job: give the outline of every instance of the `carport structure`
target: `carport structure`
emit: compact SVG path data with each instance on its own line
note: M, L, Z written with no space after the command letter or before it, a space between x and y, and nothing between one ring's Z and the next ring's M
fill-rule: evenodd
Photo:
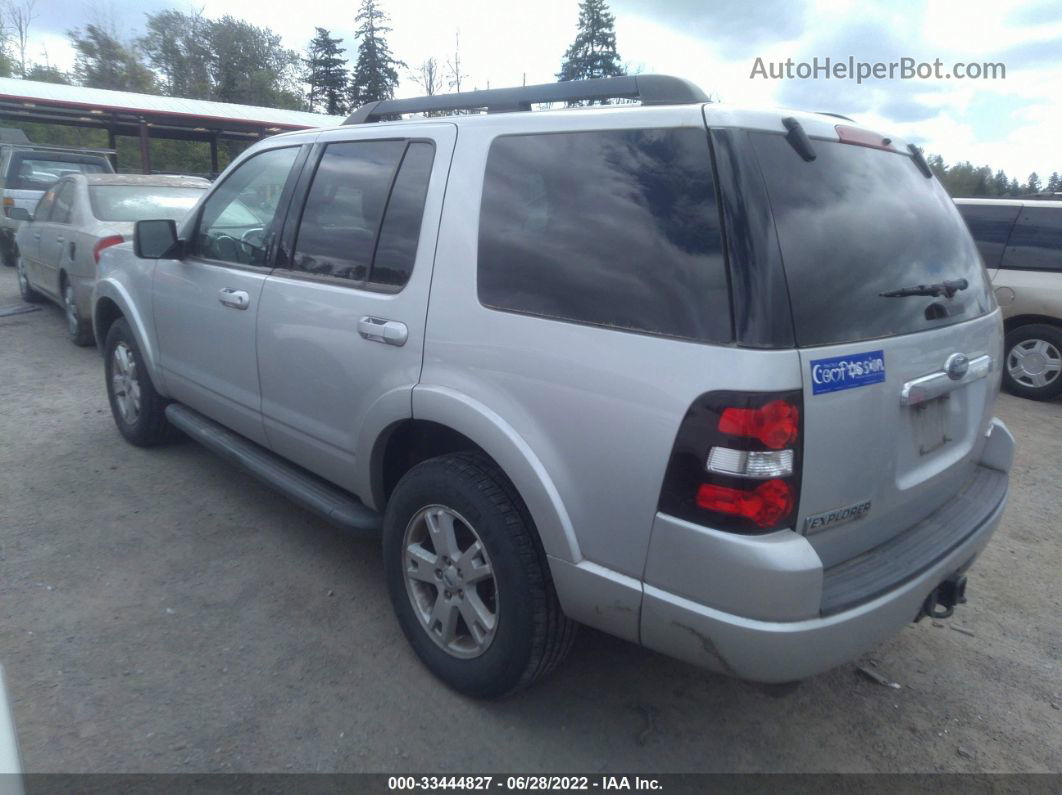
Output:
M210 147L212 173L218 173L218 145L220 141L237 141L248 144L266 136L286 131L341 124L344 118L296 111L202 100L196 100L48 83L0 77L0 120L17 120L107 130L109 149L116 149L116 136L139 137L142 171L151 174L150 139L163 139L207 142Z

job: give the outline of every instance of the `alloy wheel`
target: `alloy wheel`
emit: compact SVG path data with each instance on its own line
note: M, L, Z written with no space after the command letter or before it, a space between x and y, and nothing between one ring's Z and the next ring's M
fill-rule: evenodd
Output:
M120 414L127 425L135 425L140 413L140 388L136 363L131 350L125 342L119 342L114 349L113 356L111 381L113 394Z
M467 659L478 657L488 649L496 634L498 621L498 590L493 565L484 545L473 526L453 509L433 504L418 511L407 526L403 539L403 569L407 595L422 626L435 643L452 656Z

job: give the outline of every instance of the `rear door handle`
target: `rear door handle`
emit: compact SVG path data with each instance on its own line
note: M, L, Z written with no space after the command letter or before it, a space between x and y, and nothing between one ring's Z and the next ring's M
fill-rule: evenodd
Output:
M249 294L245 291L228 288L222 288L218 294L218 298L221 303L226 306L237 309L244 310L248 308L250 303Z
M398 321L388 320L375 317L367 316L361 318L358 323L358 332L366 340L397 346L403 346L408 338L408 330L405 324Z

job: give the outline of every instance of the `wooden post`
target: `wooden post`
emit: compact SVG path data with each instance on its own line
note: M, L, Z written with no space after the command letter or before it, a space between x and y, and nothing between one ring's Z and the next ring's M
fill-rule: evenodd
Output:
M216 176L219 172L218 151L218 135L216 131L209 140L210 150L212 178Z
M142 171L145 174L151 174L151 163L150 146L149 129L145 120L142 117L139 121L139 136Z

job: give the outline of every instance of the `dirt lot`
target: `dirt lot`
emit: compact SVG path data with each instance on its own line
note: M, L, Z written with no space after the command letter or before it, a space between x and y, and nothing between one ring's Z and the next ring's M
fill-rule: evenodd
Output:
M902 686L896 690L868 680L850 664L781 693L710 674L592 631L583 631L567 664L543 685L500 703L471 702L440 687L413 657L390 613L375 543L351 540L190 442L148 452L125 444L111 423L98 353L68 343L60 310L50 307L0 320L0 661L6 668L26 771L386 771L391 772L594 771L1062 771L1062 528L1062 402L1044 405L1004 396L998 410L1020 442L1010 500L999 534L970 574L970 600L948 624L915 624L861 661ZM0 267L0 308L20 304L13 270Z

